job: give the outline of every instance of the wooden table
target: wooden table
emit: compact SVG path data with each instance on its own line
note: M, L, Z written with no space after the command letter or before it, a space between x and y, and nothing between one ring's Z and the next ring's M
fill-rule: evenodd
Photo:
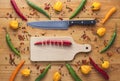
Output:
M67 30L53 30L33 29L31 27L27 26L25 21L22 21L16 13L11 5L10 0L0 0L0 80L3 81L8 81L10 77L11 73L12 73L16 66L20 61L20 60L24 60L26 61L24 65L21 69L25 68L29 68L31 70L31 74L30 76L26 78L21 75L20 70L19 72L15 78L15 81L34 81L35 79L41 72L49 63L52 65L51 68L47 74L42 80L43 81L53 81L53 76L54 72L58 71L60 72L62 76L61 81L74 81L73 79L66 68L65 65L66 62L31 62L30 59L30 52L29 47L30 37L51 36L69 36L73 37L74 41L77 43L81 44L88 43L92 45L92 52L88 53L89 54L82 53L78 53L72 61L66 63L70 63L78 75L79 76L80 76L83 81L105 81L101 75L93 68L92 69L91 73L88 75L83 75L79 69L82 64L82 60L86 60L89 61L89 56L92 57L99 66L102 63L100 59L108 60L109 61L111 65L107 72L110 78L110 80L108 81L118 81L120 78L120 52L117 51L120 51L120 22L120 10L119 6L120 0L114 0L116 1L110 0L88 0L86 5L84 9L74 19L95 18L99 21L104 17L108 10L114 6L117 7L117 12L103 25L98 22L96 26L94 27L90 27L84 26L86 27L79 26L75 26L71 27ZM64 20L68 20L69 17L77 7L79 4L81 0L60 0L64 3L63 6L63 11L58 14L56 14L52 8L51 6L50 10L46 10L51 16L53 21L54 20L59 20L59 18L63 18ZM28 19L28 21L44 20L48 20L45 16L29 7L26 3L25 0L16 0L16 2L20 9L23 13ZM21 59L16 56L14 56L14 54L9 48L6 42L5 37L6 34L3 28L4 27L5 27L10 35L12 43L13 43L15 47L19 49L21 54ZM115 28L115 23L117 23L117 34L118 34L114 44L112 46L108 51L103 54L98 53L103 47L104 49L104 44L107 44L111 37ZM45 7L45 3L52 5L54 4L56 0L30 0L33 2L37 5L43 8ZM20 28L16 31L13 30L9 28L9 22L12 20L18 20L20 24L21 22ZM101 11L96 11L94 12L90 10L91 5L94 1L98 1L101 2L102 6L100 10ZM104 37L98 37L96 34L96 30L100 27L104 27L107 29L106 33ZM10 55L12 55L12 58L16 58L14 60L15 64L12 65L10 62ZM67 6L73 9L73 11L69 12L69 10L65 7Z

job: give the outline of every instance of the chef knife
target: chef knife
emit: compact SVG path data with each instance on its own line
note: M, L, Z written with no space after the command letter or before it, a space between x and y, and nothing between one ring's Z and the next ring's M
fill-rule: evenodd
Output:
M61 20L56 20L52 21L51 20L47 21L40 21L30 22L26 23L29 24L27 25L33 27L34 29L34 27L38 28L49 29L69 29L67 28L73 25L78 25L89 26L97 24L96 23L96 21L94 20L67 20L59 21Z

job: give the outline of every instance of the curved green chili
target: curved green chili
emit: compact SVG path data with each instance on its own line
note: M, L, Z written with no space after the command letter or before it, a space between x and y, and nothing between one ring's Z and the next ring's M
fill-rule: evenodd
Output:
M43 14L50 19L51 19L49 15L46 13L48 12L46 12L41 8L36 5L28 0L26 0L28 5L32 7L32 8L37 10L39 12Z
M17 55L20 56L20 55L19 51L15 48L11 41L10 37L8 33L6 33L6 41L11 50Z
M76 81L82 81L79 77L75 72L73 68L72 68L70 64L66 64L66 66L72 76L75 80Z
M51 66L50 63L45 69L35 80L35 81L39 81L46 75L48 71Z
M70 17L70 19L71 19L77 15L83 8L85 4L87 1L88 0L82 0L82 1L78 7Z
M117 35L117 28L115 28L114 32L111 39L106 47L101 50L100 53L102 53L106 51L111 47L115 40Z

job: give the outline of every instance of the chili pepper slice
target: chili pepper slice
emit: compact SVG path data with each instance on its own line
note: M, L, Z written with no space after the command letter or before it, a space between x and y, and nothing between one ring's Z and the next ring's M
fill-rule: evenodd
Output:
M116 27L112 36L111 40L109 41L107 46L100 51L100 53L102 53L108 50L113 44L116 38L117 34L117 24Z
M27 19L22 13L18 7L15 1L16 0L10 0L11 3L13 7L16 12L23 20L27 21Z
M77 15L83 8L87 1L88 0L82 0L82 1L78 7L70 17L70 19L71 19Z
M52 18L46 13L48 12L45 11L41 8L36 5L28 0L26 0L27 4L34 9L43 14L50 19Z
M79 77L71 66L70 64L66 64L66 66L72 76L75 80L76 81L82 81Z
M45 69L35 80L35 81L39 81L46 75L48 71L51 66L50 63Z
M93 60L91 57L89 57L90 63L102 76L107 80L109 79L109 77L107 73L103 70L100 68L99 67Z

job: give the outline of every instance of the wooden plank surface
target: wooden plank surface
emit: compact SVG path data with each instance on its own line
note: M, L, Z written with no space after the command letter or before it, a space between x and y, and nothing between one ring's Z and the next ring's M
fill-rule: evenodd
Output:
M111 66L110 67L107 71L108 75L110 76L110 80L108 81L117 81L120 79L119 74L120 76L120 53L117 51L118 47L120 51L120 24L120 11L119 6L120 0L114 0L116 1L110 0L88 0L86 5L82 12L73 19L90 18L96 18L100 21L111 7L115 6L117 8L117 12L103 25L102 25L98 22L96 26L94 27L90 27L84 26L86 27L79 26L75 26L71 27L67 30L52 30L34 29L26 25L26 22L21 20L17 14L15 12L11 5L10 0L0 0L0 80L3 81L8 81L12 72L15 68L17 66L9 64L9 59L10 59L9 55L11 54L15 54L11 51L6 43L5 38L5 32L2 27L6 27L9 34L10 34L11 40L15 47L19 49L21 54L21 59L16 56L14 56L15 60L16 65L17 64L23 59L26 61L24 66L21 68L30 68L31 72L31 73L30 77L24 78L20 73L20 72L16 75L15 81L34 81L37 76L41 73L40 71L46 67L46 65L50 63L52 65L51 68L48 73L42 81L52 81L53 76L54 72L59 71L62 75L61 81L74 81L65 66L65 62L31 62L29 58L30 58L29 46L30 38L31 36L35 37L46 36L69 36L73 37L74 41L79 44L88 43L92 45L92 52L88 53L89 54L82 53L78 53L73 60L69 62L75 70L78 75L80 76L83 81L89 81L87 80L96 81L105 81L101 75L95 70L92 68L91 74L87 75L83 75L80 71L80 69L79 69L82 64L82 60L86 60L89 61L89 56L91 56L100 67L101 61L101 57L102 59L110 61ZM51 6L49 11L45 10L51 15L53 21L54 20L59 20L59 17L61 17L65 20L68 20L69 17L77 7L79 4L81 0L60 0L64 3L62 12L58 14L56 14L52 8L52 5L58 0L30 0L33 2L37 5L43 8L45 7L45 3L49 4L49 2ZM16 2L23 13L28 19L28 21L44 20L48 20L45 16L38 12L32 9L26 4L25 0L16 0ZM104 47L104 43L107 43L110 39L115 27L115 23L117 23L118 27L117 26L118 31L117 32L118 34L114 44L108 51L103 54L100 54L99 51ZM13 30L9 28L9 23L11 20L15 20L15 19L19 21L19 23L21 23L20 27L17 31L13 31ZM100 11L92 12L90 8L91 4L95 1L97 1L101 2L102 6ZM107 30L105 36L100 38L95 34L97 29L102 26L106 27ZM66 9L66 6L72 7L73 11L68 13L68 9ZM85 35L90 38L85 39L81 37ZM111 53L111 57L109 56ZM35 12L35 14L32 13Z

